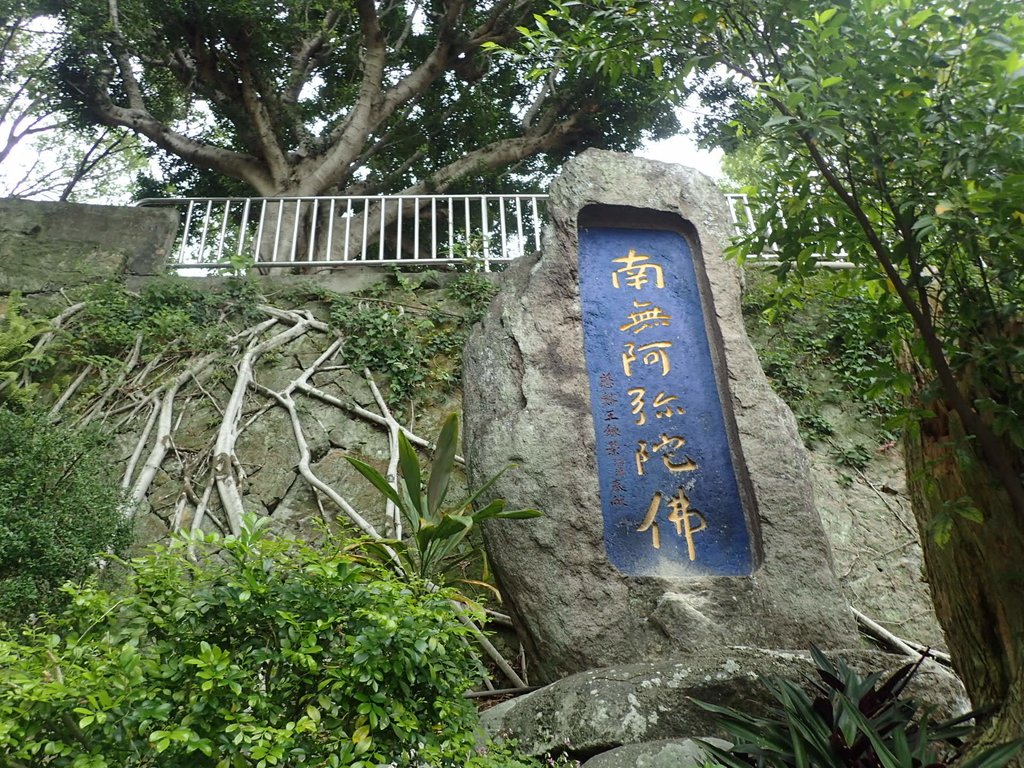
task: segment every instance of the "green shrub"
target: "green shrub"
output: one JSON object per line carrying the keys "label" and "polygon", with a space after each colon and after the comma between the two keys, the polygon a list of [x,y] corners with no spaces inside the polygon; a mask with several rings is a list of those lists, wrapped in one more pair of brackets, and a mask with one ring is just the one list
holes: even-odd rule
{"label": "green shrub", "polygon": [[71,589],[74,604],[60,620],[42,629],[24,629],[19,637],[0,642],[0,665],[8,677],[0,690],[0,752],[23,765],[187,768],[290,766],[465,765],[474,751],[475,710],[463,693],[470,687],[476,663],[464,638],[468,630],[453,615],[449,593],[400,582],[387,569],[352,555],[333,541],[330,549],[314,549],[298,541],[268,539],[250,517],[239,536],[180,539],[130,563],[126,589],[119,594],[96,589]]}
{"label": "green shrub", "polygon": [[26,368],[39,357],[33,351],[33,343],[36,338],[50,328],[50,323],[27,317],[23,313],[23,305],[19,295],[11,294],[0,306],[4,313],[0,317],[0,405],[9,404],[19,408],[27,406],[35,396],[36,386],[22,387],[18,381]]}
{"label": "green shrub", "polygon": [[[765,371],[777,391],[798,414],[819,414],[826,402],[857,411],[880,425],[901,412],[901,392],[906,392],[907,378],[894,358],[893,348],[902,331],[902,315],[890,306],[891,296],[878,296],[852,279],[847,269],[834,274],[825,269],[808,278],[783,281],[764,269],[747,270],[747,289],[743,297],[743,310],[747,326]],[[801,419],[802,432],[809,443],[823,435],[815,429],[821,425]]]}
{"label": "green shrub", "polygon": [[144,361],[158,354],[168,357],[220,349],[232,329],[251,324],[265,318],[255,307],[261,299],[257,287],[248,281],[230,280],[217,290],[210,289],[197,282],[173,275],[150,280],[136,295],[117,282],[104,282],[91,287],[84,297],[87,306],[75,319],[74,324],[58,334],[57,355],[78,364],[88,362],[101,368],[117,370],[140,334],[143,340],[141,352]]}
{"label": "green shrub", "polygon": [[95,433],[52,424],[43,413],[17,413],[0,408],[0,619],[19,622],[34,612],[56,610],[67,598],[58,588],[67,580],[80,581],[95,568],[98,552],[120,553],[131,543],[131,527],[122,513],[123,496],[117,483],[110,480],[115,475],[106,443]]}
{"label": "green shrub", "polygon": [[[880,672],[862,676],[840,659],[832,662],[816,649],[811,648],[818,675],[812,696],[793,681],[779,680],[765,684],[779,704],[764,718],[702,702],[695,703],[718,716],[719,725],[727,732],[734,745],[726,750],[707,744],[702,745],[716,765],[737,768],[937,768],[961,759],[965,740],[973,729],[970,714],[944,723],[936,723],[911,700],[904,696],[905,688],[923,663],[906,665],[884,679]],[[1000,768],[1020,750],[1023,740],[989,749],[981,754],[958,763],[961,768]]]}
{"label": "green shrub", "polygon": [[[402,406],[423,397],[433,390],[447,391],[458,382],[461,371],[461,355],[466,333],[466,324],[463,317],[435,306],[431,308],[409,306],[370,295],[361,297],[335,296],[331,301],[330,322],[346,339],[338,361],[358,372],[367,367],[375,374],[383,374],[386,378],[385,396],[392,407]],[[368,295],[381,293],[382,289],[365,291]]]}
{"label": "green shrub", "polygon": [[457,275],[447,286],[447,294],[466,309],[465,317],[468,324],[472,324],[481,320],[488,310],[491,300],[499,290],[492,280],[480,272],[465,272]]}

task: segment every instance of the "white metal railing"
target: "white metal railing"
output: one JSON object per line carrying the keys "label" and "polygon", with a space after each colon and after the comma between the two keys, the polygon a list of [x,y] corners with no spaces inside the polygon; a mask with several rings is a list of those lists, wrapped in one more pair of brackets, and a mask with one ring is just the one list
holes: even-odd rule
{"label": "white metal railing", "polygon": [[336,267],[356,264],[375,265],[402,263],[433,264],[477,261],[488,271],[493,263],[510,261],[539,248],[546,195],[535,194],[495,195],[425,195],[247,198],[155,198],[139,201],[140,206],[171,206],[179,210],[179,228],[171,268],[222,268],[229,265],[239,268]]}
{"label": "white metal railing", "polygon": [[[477,262],[488,272],[492,264],[510,261],[539,248],[547,197],[543,194],[485,195],[410,195],[327,197],[219,198],[153,198],[140,201],[139,206],[171,206],[179,210],[179,229],[170,266],[175,269],[261,268],[339,267],[353,265],[435,264]],[[755,223],[747,195],[726,194],[731,220],[738,235],[751,231]],[[756,256],[756,261],[770,261],[777,255],[772,250]],[[841,255],[839,261],[820,264],[835,267],[852,266]]]}

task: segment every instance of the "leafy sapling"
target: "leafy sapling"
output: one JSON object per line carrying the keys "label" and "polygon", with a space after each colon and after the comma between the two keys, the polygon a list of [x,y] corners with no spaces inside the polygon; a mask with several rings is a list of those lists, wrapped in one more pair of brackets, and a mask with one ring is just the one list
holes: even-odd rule
{"label": "leafy sapling", "polygon": [[403,433],[399,435],[399,480],[394,486],[378,471],[363,461],[350,457],[345,457],[384,497],[393,503],[408,523],[412,535],[405,542],[397,542],[392,546],[400,559],[400,567],[406,575],[428,580],[444,580],[452,565],[453,557],[476,525],[488,519],[527,519],[539,516],[540,512],[533,509],[505,510],[504,499],[494,499],[475,512],[474,505],[502,474],[495,475],[478,490],[459,502],[446,506],[451,477],[454,471],[459,428],[457,414],[452,413],[446,420],[439,435],[428,474],[424,475],[417,453]]}

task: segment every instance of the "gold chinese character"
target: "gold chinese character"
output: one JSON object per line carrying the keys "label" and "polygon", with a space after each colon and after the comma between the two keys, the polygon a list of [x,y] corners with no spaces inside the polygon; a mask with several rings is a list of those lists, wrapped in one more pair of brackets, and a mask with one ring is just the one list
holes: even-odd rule
{"label": "gold chinese character", "polygon": [[[681,487],[676,496],[669,501],[670,512],[667,518],[675,524],[678,535],[685,536],[690,561],[694,561],[696,557],[694,542],[693,538],[696,533],[706,530],[707,526],[706,520],[700,512],[692,508],[690,502]],[[694,519],[698,522],[694,526]],[[658,501],[660,505],[660,495]]]}
{"label": "gold chinese character", "polygon": [[648,446],[646,440],[639,440],[635,455],[637,475],[642,477],[645,473],[644,468],[644,464],[648,461],[649,457]]}
{"label": "gold chinese character", "polygon": [[699,467],[688,455],[683,462],[673,462],[673,455],[675,451],[685,445],[685,439],[680,436],[674,436],[670,437],[665,433],[661,433],[659,442],[652,446],[651,449],[654,453],[659,453],[668,449],[661,457],[666,468],[672,472],[683,472],[695,471]]}
{"label": "gold chinese character", "polygon": [[631,377],[632,375],[631,364],[636,361],[635,349],[635,345],[631,343],[627,343],[623,346],[625,350],[622,354],[622,363],[624,372],[626,377]]}
{"label": "gold chinese character", "polygon": [[625,276],[625,284],[638,290],[649,282],[647,275],[648,270],[653,273],[655,281],[655,287],[660,288],[664,287],[663,269],[660,265],[643,263],[649,259],[650,255],[638,254],[631,248],[626,256],[611,260],[616,263],[621,263],[625,265],[611,274],[613,287],[620,288],[618,275],[622,272]]}
{"label": "gold chinese character", "polygon": [[673,415],[682,415],[686,413],[685,408],[677,406],[670,405],[671,402],[677,400],[677,396],[667,394],[663,392],[661,392],[654,398],[653,405],[654,408],[664,408],[664,410],[656,412],[655,416],[659,419],[664,418],[672,418]]}
{"label": "gold chinese character", "polygon": [[672,347],[672,342],[654,342],[637,347],[633,342],[627,342],[624,346],[625,351],[621,354],[624,372],[627,377],[632,377],[632,363],[637,360],[636,352],[643,353],[642,361],[647,365],[660,364],[663,377],[671,371],[671,363],[666,350]]}
{"label": "gold chinese character", "polygon": [[635,530],[638,532],[644,532],[650,529],[652,537],[652,544],[655,549],[660,549],[660,532],[655,518],[659,509],[662,497],[662,493],[658,490],[654,495],[645,517],[640,526]]}
{"label": "gold chinese character", "polygon": [[646,417],[643,411],[644,405],[644,399],[646,392],[644,387],[628,389],[628,394],[632,396],[631,403],[631,414],[638,417],[635,421],[636,425],[641,426],[646,423]]}
{"label": "gold chinese character", "polygon": [[669,326],[672,318],[663,312],[660,307],[654,306],[652,302],[641,302],[634,300],[633,305],[638,311],[627,314],[629,322],[619,327],[622,332],[631,330],[635,334],[655,326]]}

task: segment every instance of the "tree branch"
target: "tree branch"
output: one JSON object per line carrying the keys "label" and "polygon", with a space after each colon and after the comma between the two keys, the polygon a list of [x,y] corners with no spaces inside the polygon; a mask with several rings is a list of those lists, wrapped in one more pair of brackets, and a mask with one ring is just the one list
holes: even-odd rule
{"label": "tree branch", "polygon": [[337,9],[333,9],[328,12],[320,29],[316,34],[302,41],[291,54],[291,62],[288,78],[288,85],[280,100],[284,106],[292,106],[297,103],[302,89],[308,81],[312,68],[317,56],[329,47],[328,42],[331,34],[335,29],[340,19],[340,13]]}
{"label": "tree branch", "polygon": [[251,185],[261,194],[271,195],[277,192],[274,179],[263,164],[253,156],[202,143],[171,129],[144,109],[125,108],[114,104],[104,92],[95,96],[99,99],[91,104],[93,114],[101,124],[114,127],[125,127],[149,139],[161,148],[193,164],[242,180]]}
{"label": "tree branch", "polygon": [[357,99],[347,117],[331,135],[331,148],[320,158],[303,162],[299,168],[300,179],[295,192],[300,195],[315,195],[339,183],[352,160],[358,155],[369,136],[384,118],[380,117],[379,108],[387,52],[386,45],[373,0],[357,0],[356,4],[359,17],[362,42],[362,62],[363,74]]}
{"label": "tree branch", "polygon": [[119,15],[118,0],[108,0],[109,11],[111,26],[115,36],[115,40],[111,47],[125,91],[128,97],[128,105],[134,109],[144,109],[145,105],[141,88],[132,68],[131,62],[124,45],[123,36],[120,24]]}
{"label": "tree branch", "polygon": [[490,170],[523,159],[539,152],[549,152],[564,148],[569,145],[583,117],[583,113],[577,112],[568,118],[552,126],[543,133],[538,132],[518,137],[499,140],[466,154],[457,160],[431,174],[428,178],[403,190],[400,194],[411,195],[443,192],[454,182],[472,173]]}
{"label": "tree branch", "polygon": [[1016,513],[1024,516],[1024,487],[1011,461],[1011,455],[1003,447],[998,437],[988,426],[964,395],[953,373],[929,311],[919,306],[896,267],[890,250],[881,239],[857,200],[851,196],[818,149],[812,135],[801,130],[801,138],[822,175],[854,216],[865,235],[877,259],[911,317],[920,335],[935,373],[942,387],[943,394],[962,421],[967,431],[975,437],[985,461],[991,466],[1005,490]]}

